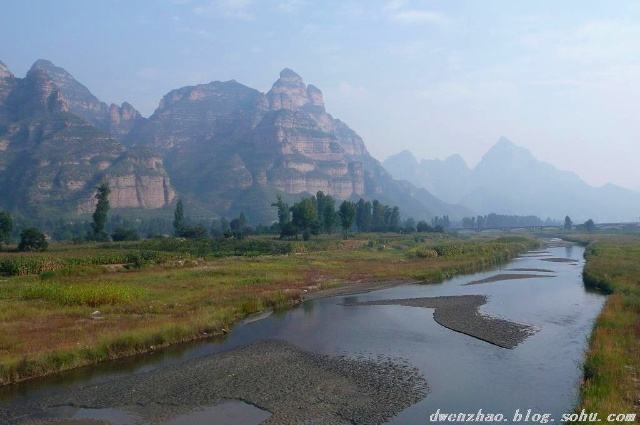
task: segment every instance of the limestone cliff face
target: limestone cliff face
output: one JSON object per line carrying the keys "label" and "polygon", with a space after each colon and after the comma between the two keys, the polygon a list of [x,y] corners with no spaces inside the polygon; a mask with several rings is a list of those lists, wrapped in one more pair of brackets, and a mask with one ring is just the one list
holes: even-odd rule
{"label": "limestone cliff face", "polygon": [[[163,160],[149,151],[139,150],[126,152],[116,159],[106,170],[102,177],[102,181],[107,181],[111,190],[109,200],[111,208],[163,208],[175,200],[176,194],[170,183],[169,177],[164,169]],[[78,206],[78,213],[89,213],[94,211],[96,206],[95,191],[91,191],[91,196]]]}
{"label": "limestone cliff face", "polygon": [[[244,193],[270,193],[274,190],[290,194],[315,193],[319,190],[343,199],[366,195],[364,158],[370,158],[361,138],[341,122],[326,113],[322,92],[314,86],[307,86],[299,75],[289,69],[284,69],[270,91],[265,94],[233,81],[212,83],[178,89],[167,94],[149,120],[136,127],[125,140],[135,145],[142,145],[162,153],[174,182],[181,193],[190,194],[206,205],[225,205],[230,214],[246,204],[237,202]],[[269,201],[257,195],[255,209],[267,207]],[[270,207],[265,213],[271,215]]]}
{"label": "limestone cliff face", "polygon": [[[114,208],[160,208],[170,203],[175,196],[161,158],[146,151],[131,151],[112,137],[72,111],[78,108],[78,97],[69,99],[62,93],[74,84],[64,74],[58,73],[53,76],[41,66],[34,66],[23,79],[16,78],[3,66],[0,71],[0,186],[4,189],[0,201],[2,207],[21,211],[36,216],[43,210],[55,210],[61,212],[87,212],[98,184],[102,181],[108,181],[112,187],[111,201]],[[121,124],[137,114],[134,109],[123,105],[124,113],[118,112]]]}

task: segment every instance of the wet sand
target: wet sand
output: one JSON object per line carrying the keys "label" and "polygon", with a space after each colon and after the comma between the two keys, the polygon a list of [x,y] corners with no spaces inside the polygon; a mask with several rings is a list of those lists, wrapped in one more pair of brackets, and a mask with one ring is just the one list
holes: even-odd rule
{"label": "wet sand", "polygon": [[[255,343],[219,355],[196,359],[170,368],[164,368],[140,374],[126,376],[103,383],[73,389],[63,394],[53,395],[32,406],[9,406],[7,411],[0,410],[0,423],[14,423],[11,419],[7,422],[3,418],[15,418],[28,413],[47,413],[47,409],[64,406],[95,409],[117,407],[140,419],[139,423],[162,423],[200,407],[214,405],[224,400],[240,400],[273,414],[264,424],[382,424],[404,409],[424,398],[428,391],[426,381],[416,369],[396,360],[385,358],[359,358],[333,357],[306,352],[286,342],[270,340]],[[85,420],[65,422],[76,425],[92,423]]]}
{"label": "wet sand", "polygon": [[533,327],[481,314],[478,308],[487,303],[487,298],[482,295],[464,295],[462,296],[449,296],[422,298],[382,300],[347,304],[356,306],[385,305],[393,305],[414,307],[431,308],[435,309],[433,316],[435,321],[446,328],[459,332],[501,347],[510,349],[514,348],[535,332]]}
{"label": "wet sand", "polygon": [[490,283],[507,280],[529,279],[534,278],[546,278],[555,277],[555,275],[550,275],[528,274],[499,274],[482,279],[473,281],[464,284],[467,285],[472,285]]}

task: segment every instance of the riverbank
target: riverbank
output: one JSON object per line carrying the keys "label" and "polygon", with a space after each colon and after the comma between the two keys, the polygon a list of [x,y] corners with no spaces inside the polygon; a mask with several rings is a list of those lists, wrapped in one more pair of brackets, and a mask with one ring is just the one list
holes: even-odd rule
{"label": "riverbank", "polygon": [[[251,255],[220,256],[219,250],[206,251],[208,244],[194,248],[187,244],[184,251],[175,248],[176,243],[168,241],[146,245],[122,244],[53,247],[51,252],[44,254],[19,255],[19,263],[28,265],[22,275],[0,278],[0,384],[7,384],[122,357],[153,351],[168,345],[224,334],[239,320],[251,314],[269,309],[287,308],[300,302],[305,296],[327,288],[346,288],[372,282],[382,285],[400,281],[438,282],[455,275],[485,269],[500,264],[537,245],[535,240],[520,237],[463,239],[450,236],[381,235],[371,234],[348,240],[337,238],[285,245],[275,241],[246,241],[252,248]],[[14,262],[18,254],[1,254],[0,260],[7,264]],[[120,258],[131,258],[138,262],[122,264],[114,263]],[[267,244],[274,249],[256,253],[255,248]],[[244,252],[236,246],[231,252],[236,254]],[[48,264],[53,264],[52,270],[42,269]]]}
{"label": "riverbank", "polygon": [[577,411],[584,409],[588,412],[598,412],[600,417],[610,413],[640,413],[640,236],[606,235],[581,235],[570,237],[574,241],[588,244],[585,252],[586,262],[583,277],[586,286],[610,294],[594,326],[584,364],[584,379],[581,390],[581,401]]}

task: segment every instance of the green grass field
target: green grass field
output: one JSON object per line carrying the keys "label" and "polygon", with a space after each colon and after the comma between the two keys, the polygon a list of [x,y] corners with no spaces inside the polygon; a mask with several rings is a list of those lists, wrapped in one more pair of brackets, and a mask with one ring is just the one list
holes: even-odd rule
{"label": "green grass field", "polygon": [[286,242],[263,237],[239,241],[227,240],[190,241],[171,239],[115,244],[53,244],[49,252],[25,254],[0,252],[0,384],[6,384],[67,369],[152,350],[170,344],[221,334],[246,315],[270,308],[284,308],[297,304],[305,292],[356,282],[391,280],[437,282],[457,274],[475,271],[499,264],[536,245],[534,240],[522,237],[488,237],[461,238],[437,234],[425,236],[378,234],[365,234],[346,240],[333,235],[306,242]]}
{"label": "green grass field", "polygon": [[585,378],[582,387],[581,402],[578,410],[584,409],[588,412],[598,412],[600,418],[610,413],[640,412],[639,406],[640,394],[640,236],[624,235],[579,235],[572,239],[588,244],[586,252],[587,261],[584,272],[584,280],[586,285],[610,294],[598,319],[590,339],[589,349],[586,356],[584,370]]}

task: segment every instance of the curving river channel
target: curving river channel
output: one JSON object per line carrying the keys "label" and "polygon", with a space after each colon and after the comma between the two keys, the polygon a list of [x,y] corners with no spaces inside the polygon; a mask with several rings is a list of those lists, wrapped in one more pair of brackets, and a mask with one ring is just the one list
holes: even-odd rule
{"label": "curving river channel", "polygon": [[360,423],[427,424],[433,412],[489,412],[505,414],[505,423],[509,423],[516,409],[549,414],[557,421],[576,404],[581,376],[581,365],[591,329],[605,298],[584,288],[582,281],[583,248],[554,241],[541,249],[529,252],[494,270],[454,278],[437,285],[406,284],[360,294],[314,299],[286,312],[254,318],[235,327],[224,340],[202,342],[173,347],[154,354],[78,370],[5,388],[0,393],[0,423],[119,424],[157,423],[166,424],[220,424],[301,423],[301,418],[310,417],[309,423]]}

